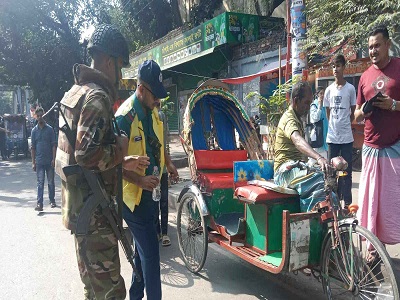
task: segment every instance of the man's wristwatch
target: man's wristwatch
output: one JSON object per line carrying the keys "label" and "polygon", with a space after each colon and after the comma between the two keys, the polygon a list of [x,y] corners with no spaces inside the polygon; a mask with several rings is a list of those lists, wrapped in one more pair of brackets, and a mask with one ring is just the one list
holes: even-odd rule
{"label": "man's wristwatch", "polygon": [[396,106],[397,102],[395,99],[392,99],[392,101],[391,110],[394,111],[396,110]]}

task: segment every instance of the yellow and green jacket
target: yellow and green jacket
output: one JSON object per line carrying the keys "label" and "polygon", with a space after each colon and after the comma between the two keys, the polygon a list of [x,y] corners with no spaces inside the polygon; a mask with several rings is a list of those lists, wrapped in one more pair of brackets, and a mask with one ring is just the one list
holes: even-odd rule
{"label": "yellow and green jacket", "polygon": [[[159,119],[159,115],[156,108],[149,112],[145,113],[141,104],[135,94],[132,94],[119,108],[115,115],[119,128],[126,133],[129,138],[128,155],[150,156],[150,166],[144,171],[137,172],[140,176],[152,175],[154,166],[158,166],[160,177],[161,178],[163,168],[165,164],[164,149],[163,122]],[[125,204],[133,211],[138,204],[139,206],[142,196],[142,188],[123,179],[123,199]],[[154,157],[150,150],[148,142],[145,138],[151,135],[156,137],[161,145],[160,152],[160,163],[156,162]]]}

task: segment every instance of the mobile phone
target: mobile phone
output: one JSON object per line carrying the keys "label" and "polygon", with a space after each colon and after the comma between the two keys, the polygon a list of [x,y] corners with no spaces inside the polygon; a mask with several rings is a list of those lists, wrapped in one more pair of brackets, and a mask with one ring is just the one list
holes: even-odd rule
{"label": "mobile phone", "polygon": [[372,112],[374,109],[373,103],[379,101],[381,101],[377,98],[383,96],[381,92],[378,92],[376,95],[366,102],[363,108],[363,113],[366,114]]}

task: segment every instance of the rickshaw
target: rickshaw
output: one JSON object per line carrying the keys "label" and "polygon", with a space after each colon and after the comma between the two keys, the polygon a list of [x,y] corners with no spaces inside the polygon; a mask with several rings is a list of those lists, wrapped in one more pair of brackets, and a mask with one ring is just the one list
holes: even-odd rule
{"label": "rickshaw", "polygon": [[[399,299],[399,292],[391,260],[385,248],[373,234],[359,225],[355,215],[358,206],[354,205],[347,209],[342,208],[333,200],[332,191],[336,188],[338,175],[343,175],[347,163],[341,158],[332,159],[332,167],[324,174],[325,198],[317,203],[311,211],[301,211],[299,195],[296,190],[277,186],[273,183],[273,161],[266,160],[261,144],[247,114],[226,85],[216,80],[209,80],[195,90],[188,101],[184,117],[183,143],[188,156],[192,182],[184,187],[178,198],[177,231],[180,252],[186,267],[193,273],[200,272],[206,260],[208,243],[213,242],[250,263],[271,273],[294,272],[307,268],[318,280],[322,281],[323,289],[328,299]],[[306,164],[299,162],[301,168],[309,168]]]}
{"label": "rickshaw", "polygon": [[29,134],[27,130],[27,123],[26,116],[21,114],[6,114],[3,116],[5,124],[5,129],[8,131],[6,137],[6,144],[8,155],[9,156],[12,152],[17,160],[19,153],[24,154],[26,158],[29,152],[28,141],[28,136]]}

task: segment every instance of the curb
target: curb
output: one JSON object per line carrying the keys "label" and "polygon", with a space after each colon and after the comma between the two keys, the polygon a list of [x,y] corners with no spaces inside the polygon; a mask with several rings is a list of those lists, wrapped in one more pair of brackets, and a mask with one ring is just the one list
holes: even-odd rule
{"label": "curb", "polygon": [[188,180],[170,186],[168,192],[168,204],[169,208],[176,210],[178,209],[177,201],[181,192],[185,186],[192,184],[193,183],[189,180]]}
{"label": "curb", "polygon": [[173,163],[177,169],[184,168],[188,167],[188,160],[186,155],[183,156],[171,157],[171,159]]}

